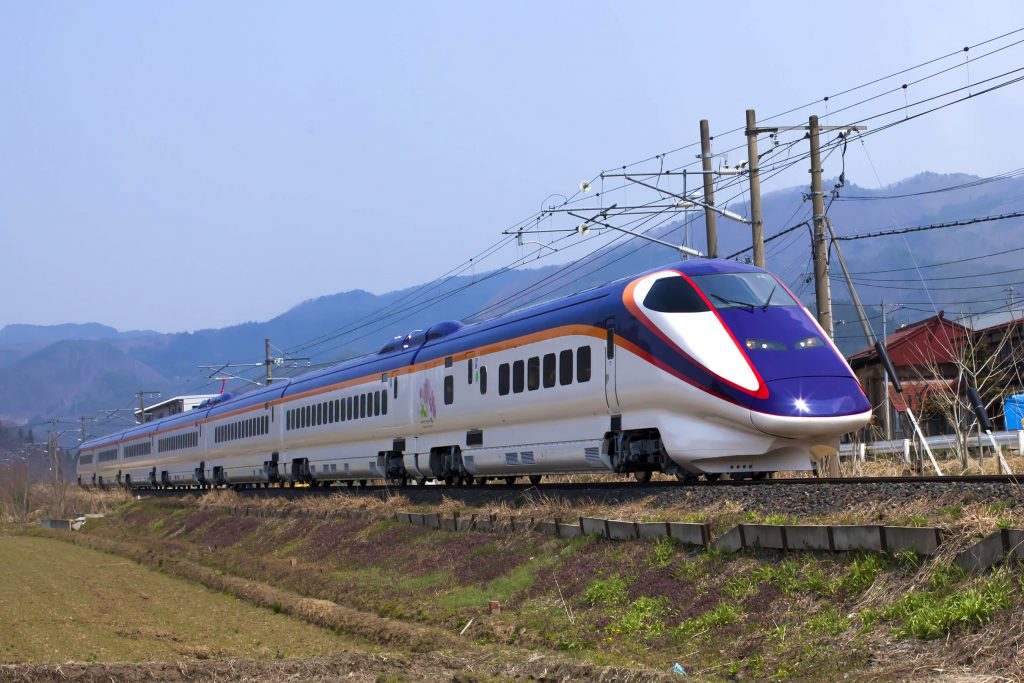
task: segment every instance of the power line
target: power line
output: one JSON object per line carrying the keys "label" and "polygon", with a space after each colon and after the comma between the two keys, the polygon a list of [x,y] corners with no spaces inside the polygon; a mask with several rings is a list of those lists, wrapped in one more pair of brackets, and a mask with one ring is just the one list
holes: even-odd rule
{"label": "power line", "polygon": [[871,238],[906,234],[948,228],[963,227],[975,224],[987,222],[1005,220],[1024,217],[1024,210],[1010,213],[989,216],[985,216],[920,226],[912,226],[890,230],[835,237],[833,241],[851,241]]}

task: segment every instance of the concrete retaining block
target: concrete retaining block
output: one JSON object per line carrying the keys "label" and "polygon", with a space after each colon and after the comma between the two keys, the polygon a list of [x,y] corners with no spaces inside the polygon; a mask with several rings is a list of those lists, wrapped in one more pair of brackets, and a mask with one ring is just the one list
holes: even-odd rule
{"label": "concrete retaining block", "polygon": [[969,571],[976,572],[987,570],[1004,559],[1020,561],[1024,559],[1024,530],[1018,529],[1002,529],[991,534],[963,552],[954,560],[956,564]]}
{"label": "concrete retaining block", "polygon": [[636,525],[639,537],[643,539],[654,539],[665,538],[669,536],[669,526],[667,522],[638,522]]}
{"label": "concrete retaining block", "polygon": [[1000,561],[1005,554],[1002,534],[998,531],[982,539],[973,546],[963,551],[953,561],[962,568],[971,572],[980,572],[988,569]]}
{"label": "concrete retaining block", "polygon": [[485,532],[490,532],[494,530],[493,521],[489,518],[481,518],[476,520],[475,525],[475,530]]}
{"label": "concrete retaining block", "polygon": [[607,524],[607,520],[598,518],[580,517],[579,524],[582,530],[582,535],[591,535],[608,538]]}
{"label": "concrete retaining block", "polygon": [[539,533],[554,535],[558,535],[558,526],[557,522],[547,521],[536,522],[535,530]]}
{"label": "concrete retaining block", "polygon": [[475,515],[471,515],[471,516],[467,518],[463,517],[458,517],[457,522],[457,531],[470,531],[474,529],[475,525]]}
{"label": "concrete retaining block", "polygon": [[856,550],[873,551],[885,550],[884,543],[884,530],[879,525],[837,525],[832,527],[833,535],[833,546],[836,551],[852,551]]}
{"label": "concrete retaining block", "polygon": [[732,528],[723,535],[711,542],[712,549],[728,552],[736,552],[744,547],[743,530],[742,525]]}
{"label": "concrete retaining block", "polygon": [[1024,530],[1018,529],[1006,529],[1003,534],[1006,539],[1005,546],[1006,547],[1007,559],[1013,559],[1017,561],[1024,561]]}
{"label": "concrete retaining block", "polygon": [[614,540],[635,540],[639,537],[636,522],[620,520],[607,520],[606,526],[608,534],[608,538]]}
{"label": "concrete retaining block", "polygon": [[439,513],[430,513],[424,515],[424,525],[430,528],[435,529],[439,529],[441,525],[441,518]]}
{"label": "concrete retaining block", "polygon": [[667,522],[668,526],[669,536],[681,544],[703,546],[710,544],[710,527],[705,523]]}
{"label": "concrete retaining block", "polygon": [[564,538],[577,537],[583,535],[582,527],[578,524],[557,523],[558,532],[558,536]]}
{"label": "concrete retaining block", "polygon": [[786,549],[786,531],[784,527],[777,525],[755,524],[740,524],[744,547],[750,548],[775,549]]}
{"label": "concrete retaining block", "polygon": [[446,516],[444,517],[440,517],[440,529],[448,531],[456,531],[458,528],[458,518],[454,516],[450,517]]}
{"label": "concrete retaining block", "polygon": [[785,527],[787,547],[790,550],[818,550],[829,551],[833,550],[831,539],[832,527],[824,525],[799,525]]}
{"label": "concrete retaining block", "polygon": [[890,552],[897,552],[903,550],[914,550],[918,555],[930,556],[936,553],[941,542],[939,529],[924,527],[900,527],[886,526],[884,528],[886,549]]}

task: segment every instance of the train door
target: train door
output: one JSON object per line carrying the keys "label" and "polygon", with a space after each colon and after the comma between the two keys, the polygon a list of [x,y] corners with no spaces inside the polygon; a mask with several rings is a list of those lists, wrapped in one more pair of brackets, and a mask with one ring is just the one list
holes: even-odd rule
{"label": "train door", "polygon": [[610,413],[615,414],[619,413],[619,403],[617,393],[617,382],[615,336],[614,319],[609,319],[606,323],[605,366],[605,392],[606,400]]}

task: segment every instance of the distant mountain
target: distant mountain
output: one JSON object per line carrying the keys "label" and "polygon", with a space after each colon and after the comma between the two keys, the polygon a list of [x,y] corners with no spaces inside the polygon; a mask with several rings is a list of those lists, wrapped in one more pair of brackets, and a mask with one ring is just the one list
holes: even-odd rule
{"label": "distant mountain", "polygon": [[32,418],[67,417],[91,414],[100,409],[122,407],[138,389],[158,389],[167,385],[167,380],[157,371],[126,354],[111,343],[98,341],[66,340],[57,342],[30,354],[0,371],[0,415],[5,421],[24,422]]}
{"label": "distant mountain", "polygon": [[[219,362],[260,362],[263,358],[263,338],[269,337],[275,346],[322,363],[376,350],[393,336],[446,319],[482,319],[678,260],[675,251],[646,241],[620,239],[579,263],[531,269],[517,269],[450,278],[437,283],[376,295],[356,289],[305,301],[271,320],[185,333],[120,332],[98,324],[46,326],[10,325],[0,331],[0,418],[21,419],[83,413],[130,404],[133,392],[142,388],[169,391],[202,377],[196,366]],[[888,318],[890,328],[944,309],[949,313],[998,307],[1005,293],[995,282],[1012,282],[1013,274],[989,281],[979,278],[922,283],[920,275],[960,276],[1018,268],[1019,253],[1003,253],[1009,237],[1021,233],[1024,221],[1019,220],[841,243],[871,321],[880,334],[880,302],[905,305]],[[1024,195],[1024,178],[977,185],[974,175],[924,173],[884,189],[870,190],[848,183],[829,204],[829,217],[838,235],[847,236],[865,232],[1007,212],[1008,198]],[[814,295],[810,278],[810,229],[804,225],[767,244],[767,264],[813,311]],[[764,233],[768,238],[811,217],[802,186],[764,195]],[[837,264],[832,266],[837,344],[849,354],[865,344]],[[750,227],[723,218],[718,220],[720,256],[728,256],[750,245]],[[677,220],[651,230],[650,235],[675,243],[683,241],[684,224]],[[704,219],[698,213],[690,228],[695,248],[704,250]],[[991,253],[985,261],[971,261],[929,270],[927,265]],[[727,208],[746,215],[746,203],[737,201]],[[954,192],[942,191],[957,184],[966,186]]]}
{"label": "distant mountain", "polygon": [[107,340],[133,338],[158,334],[152,331],[139,331],[121,332],[111,327],[97,323],[73,324],[46,325],[12,324],[0,328],[0,348],[41,347],[61,340]]}

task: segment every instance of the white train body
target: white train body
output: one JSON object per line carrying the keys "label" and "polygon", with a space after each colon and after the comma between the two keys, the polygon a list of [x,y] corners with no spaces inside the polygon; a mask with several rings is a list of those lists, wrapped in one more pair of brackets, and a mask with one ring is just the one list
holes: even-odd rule
{"label": "white train body", "polygon": [[865,424],[870,408],[849,367],[810,316],[772,276],[749,266],[717,261],[690,262],[472,326],[449,322],[393,340],[380,352],[237,396],[216,400],[191,411],[82,444],[77,474],[82,485],[174,486],[264,484],[276,481],[306,482],[493,478],[580,472],[668,472],[681,476],[724,473],[742,474],[811,468],[815,457],[834,450],[840,436]]}

